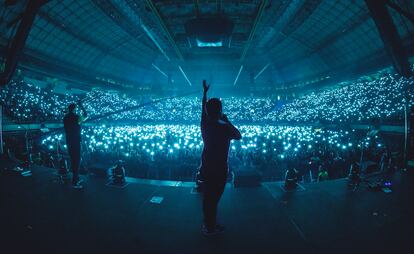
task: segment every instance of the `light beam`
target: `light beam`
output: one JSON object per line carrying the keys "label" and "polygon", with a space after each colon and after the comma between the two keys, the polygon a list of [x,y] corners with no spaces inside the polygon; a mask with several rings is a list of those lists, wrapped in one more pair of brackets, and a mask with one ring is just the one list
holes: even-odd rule
{"label": "light beam", "polygon": [[269,62],[268,64],[264,66],[260,72],[254,77],[255,80],[267,69],[270,64]]}
{"label": "light beam", "polygon": [[160,69],[158,66],[153,63],[152,62],[152,66],[157,70],[164,76],[168,78],[168,75],[161,70]]}
{"label": "light beam", "polygon": [[191,87],[192,85],[192,84],[183,70],[181,66],[177,66],[179,67],[179,69],[188,83]]}
{"label": "light beam", "polygon": [[238,73],[234,82],[233,86],[235,86],[239,78],[241,72],[243,68],[243,65],[241,65]]}

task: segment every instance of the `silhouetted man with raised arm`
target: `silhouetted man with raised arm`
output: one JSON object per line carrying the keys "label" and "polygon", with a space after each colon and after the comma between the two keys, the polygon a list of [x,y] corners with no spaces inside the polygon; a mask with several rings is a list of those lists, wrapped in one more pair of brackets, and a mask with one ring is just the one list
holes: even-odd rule
{"label": "silhouetted man with raised arm", "polygon": [[204,79],[203,84],[202,115],[201,118],[201,129],[204,145],[202,153],[202,157],[200,173],[204,179],[203,204],[204,221],[203,234],[210,235],[223,232],[224,227],[217,224],[216,220],[217,210],[217,206],[225,187],[228,171],[228,153],[231,139],[241,140],[241,135],[238,129],[231,124],[226,115],[222,114],[222,106],[221,101],[217,98],[211,98],[207,103],[207,93],[209,87]]}
{"label": "silhouetted man with raised arm", "polygon": [[82,116],[75,114],[76,104],[73,103],[68,106],[68,112],[63,119],[66,138],[67,149],[70,157],[71,165],[71,169],[73,174],[72,179],[72,184],[75,189],[82,189],[83,187],[81,182],[79,178],[79,171],[81,156],[81,131],[80,124],[87,119],[87,114],[84,108],[80,102],[79,105],[82,111]]}

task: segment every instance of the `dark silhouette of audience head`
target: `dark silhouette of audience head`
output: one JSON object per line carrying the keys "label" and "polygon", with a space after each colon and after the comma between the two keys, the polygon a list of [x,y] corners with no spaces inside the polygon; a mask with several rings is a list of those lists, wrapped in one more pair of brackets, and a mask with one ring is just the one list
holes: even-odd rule
{"label": "dark silhouette of audience head", "polygon": [[220,119],[220,118],[222,114],[222,104],[219,98],[212,98],[210,99],[209,99],[206,105],[206,108],[207,114],[211,119],[216,120]]}
{"label": "dark silhouette of audience head", "polygon": [[76,108],[76,104],[72,103],[68,106],[68,109],[71,114],[72,113],[74,112]]}

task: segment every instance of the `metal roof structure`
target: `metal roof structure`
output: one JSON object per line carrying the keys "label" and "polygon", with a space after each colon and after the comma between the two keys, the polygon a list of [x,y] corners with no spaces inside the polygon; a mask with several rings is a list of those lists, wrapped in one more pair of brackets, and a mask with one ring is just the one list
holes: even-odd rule
{"label": "metal roof structure", "polygon": [[[384,44],[364,0],[281,0],[277,1],[263,0],[116,0],[51,0],[42,5],[37,13],[18,63],[22,68],[78,79],[105,79],[137,85],[153,82],[167,84],[167,79],[175,85],[184,87],[188,85],[181,72],[185,73],[191,83],[209,77],[216,83],[232,86],[237,74],[240,83],[248,84],[254,81],[255,85],[293,82],[345,72],[352,66],[390,65],[384,49]],[[201,48],[191,44],[187,37],[184,27],[185,22],[198,16],[209,17],[217,15],[225,16],[235,24],[227,46]],[[28,0],[22,0],[0,5],[0,48],[5,52],[15,31]],[[392,8],[388,8],[403,43],[407,48],[414,45],[414,25],[409,18]],[[408,14],[414,14],[414,0],[392,0]]]}

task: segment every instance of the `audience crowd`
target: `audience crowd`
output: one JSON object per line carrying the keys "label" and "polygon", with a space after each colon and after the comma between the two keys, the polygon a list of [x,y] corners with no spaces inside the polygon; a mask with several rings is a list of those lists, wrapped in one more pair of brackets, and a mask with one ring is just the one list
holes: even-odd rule
{"label": "audience crowd", "polygon": [[[235,123],[251,124],[289,124],[322,122],[327,123],[365,123],[375,120],[386,122],[401,122],[404,114],[404,103],[407,98],[409,106],[414,105],[413,91],[414,83],[414,78],[405,78],[389,74],[382,74],[382,76],[374,80],[369,80],[362,78],[353,82],[344,82],[330,89],[312,92],[290,102],[282,102],[276,99],[266,98],[240,97],[230,97],[222,99],[224,109]],[[0,92],[0,100],[5,107],[7,112],[15,119],[21,122],[32,122],[61,121],[68,104],[73,102],[82,101],[91,119],[108,114],[103,120],[114,120],[131,123],[141,122],[164,123],[180,123],[193,124],[199,122],[201,110],[200,105],[201,97],[179,97],[156,101],[157,97],[132,96],[111,91],[94,90],[82,96],[56,94],[49,90],[20,81],[21,82],[12,82]],[[110,116],[111,112],[117,113]]]}
{"label": "audience crowd", "polygon": [[[345,126],[349,123],[371,123],[374,119],[385,123],[389,122],[402,123],[405,99],[410,107],[414,105],[413,93],[414,79],[388,74],[381,74],[378,78],[369,80],[365,78],[350,82],[345,82],[325,90],[312,92],[290,102],[283,102],[274,98],[232,97],[222,98],[224,111],[232,121],[239,126],[243,136],[242,140],[231,144],[229,157],[231,170],[241,170],[245,168],[254,168],[260,171],[265,180],[281,180],[287,168],[295,168],[303,178],[310,181],[317,179],[318,172],[323,171],[331,178],[342,177],[346,175],[351,163],[360,160],[361,151],[366,149],[372,151],[365,156],[371,156],[370,160],[379,163],[390,156],[383,141],[376,135],[369,137]],[[189,180],[193,179],[198,169],[202,147],[199,124],[201,111],[201,97],[178,97],[161,100],[156,97],[132,96],[113,91],[93,90],[81,96],[68,94],[64,95],[54,93],[50,89],[38,87],[23,81],[14,81],[0,91],[0,101],[4,107],[4,112],[20,122],[41,122],[56,121],[61,122],[66,109],[70,103],[82,101],[91,120],[104,116],[97,121],[92,121],[82,128],[83,144],[83,165],[87,167],[100,164],[107,169],[120,159],[124,160],[129,175],[148,178]],[[41,141],[42,150],[49,154],[62,157],[66,152],[63,134],[54,134],[48,136]],[[330,129],[310,127],[310,123],[343,123],[341,129]]]}
{"label": "audience crowd", "polygon": [[404,103],[407,98],[409,106],[414,105],[413,94],[414,82],[414,78],[405,78],[394,75],[384,74],[381,78],[369,81],[365,79],[350,83],[346,82],[339,84],[340,87],[320,92],[313,92],[305,96],[285,105],[279,110],[271,112],[266,116],[266,120],[275,122],[280,121],[293,123],[314,122],[319,121],[323,122],[336,123],[346,122],[346,123],[369,122],[375,119],[385,122],[389,121],[402,122],[404,113]]}
{"label": "audience crowd", "polygon": [[[380,137],[376,136],[369,140],[364,140],[362,135],[354,130],[333,130],[301,126],[275,126],[241,125],[240,130],[243,137],[240,142],[233,141],[230,146],[229,158],[231,170],[258,169],[265,180],[281,180],[287,168],[296,168],[307,181],[315,180],[321,167],[326,170],[331,178],[345,177],[351,162],[359,159],[361,147],[367,148],[373,145],[377,162],[383,154],[385,147],[384,143]],[[192,180],[198,169],[203,145],[198,125],[181,125],[148,124],[150,125],[118,126],[96,126],[84,127],[82,131],[83,139],[83,165],[92,165],[107,169],[120,159],[124,160],[129,176],[162,179]],[[63,134],[54,134],[43,139],[41,143],[43,149],[55,154],[65,154],[65,143]]]}
{"label": "audience crowd", "polygon": [[24,122],[29,123],[52,121],[58,120],[62,122],[63,114],[68,105],[79,99],[75,96],[71,95],[64,95],[53,93],[52,90],[43,88],[21,81],[11,81],[7,86],[0,91],[0,102],[4,107],[3,111],[16,121],[20,123]]}

